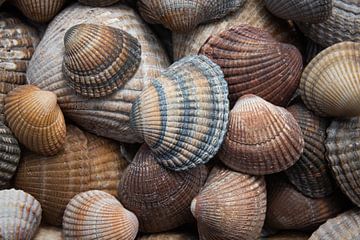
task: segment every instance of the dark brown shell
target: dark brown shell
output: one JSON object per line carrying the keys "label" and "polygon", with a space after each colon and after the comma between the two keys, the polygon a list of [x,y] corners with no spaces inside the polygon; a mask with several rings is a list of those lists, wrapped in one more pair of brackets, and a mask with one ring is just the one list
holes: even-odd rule
{"label": "dark brown shell", "polygon": [[112,5],[122,0],[77,0],[81,3],[85,5],[87,5],[97,7],[103,7]]}

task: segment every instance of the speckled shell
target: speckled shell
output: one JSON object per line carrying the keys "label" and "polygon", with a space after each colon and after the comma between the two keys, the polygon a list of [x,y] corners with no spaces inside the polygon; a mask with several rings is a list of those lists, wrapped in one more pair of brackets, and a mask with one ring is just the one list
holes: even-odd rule
{"label": "speckled shell", "polygon": [[39,202],[32,196],[24,191],[20,190],[10,189],[12,190],[1,190],[0,193],[0,238],[6,240],[30,240],[32,239],[40,224],[41,220],[41,216],[42,210]]}
{"label": "speckled shell", "polygon": [[91,24],[79,24],[70,28],[66,33],[64,38],[65,52],[63,63],[63,73],[68,80],[71,87],[79,94],[88,97],[102,97],[110,94],[123,86],[136,72],[139,66],[141,59],[141,47],[137,39],[122,30],[107,26]]}
{"label": "speckled shell", "polygon": [[87,5],[97,7],[103,7],[112,5],[120,1],[121,0],[77,0],[81,3],[85,5]]}
{"label": "speckled shell", "polygon": [[191,204],[191,210],[197,221],[200,240],[207,240],[211,239],[226,240],[245,239],[243,240],[259,239],[264,222],[266,210],[266,192],[265,181],[263,177],[251,176],[229,170],[221,166],[215,166],[211,172],[204,186],[200,192],[193,200]]}
{"label": "speckled shell", "polygon": [[221,67],[229,86],[229,97],[233,106],[238,98],[246,94],[254,94],[276,105],[286,106],[299,85],[302,69],[302,57],[300,52],[292,45],[280,43],[264,30],[246,25],[242,25],[231,28],[216,35],[211,36],[200,49],[199,53],[205,55]]}
{"label": "speckled shell", "polygon": [[41,224],[33,239],[34,240],[64,240],[62,233],[62,229],[58,227],[53,227]]}
{"label": "speckled shell", "polygon": [[[49,26],[32,59],[29,65],[27,76],[30,83],[38,86],[42,89],[55,92],[58,97],[58,102],[66,117],[74,121],[87,131],[123,142],[136,142],[142,140],[130,129],[129,116],[132,105],[136,98],[149,83],[151,78],[157,77],[162,69],[168,67],[168,59],[164,51],[156,37],[136,13],[131,8],[120,4],[105,8],[96,8],[85,6],[78,4],[73,4],[61,12],[53,21]],[[64,50],[63,38],[66,32],[70,27],[82,23],[86,23],[101,24],[117,28],[127,32],[138,39],[142,48],[141,63],[137,72],[121,89],[108,96],[101,99],[91,99],[80,96],[73,91],[68,85],[66,80],[62,72],[62,66]]]}
{"label": "speckled shell", "polygon": [[142,236],[137,238],[137,240],[198,240],[198,237],[194,234],[189,233],[185,232],[175,231],[174,232],[170,232],[154,234],[146,235]]}
{"label": "speckled shell", "polygon": [[118,197],[124,207],[135,213],[138,218],[140,224],[139,229],[144,232],[161,232],[173,229],[191,220],[190,205],[192,199],[199,191],[206,179],[207,175],[206,167],[202,165],[197,168],[184,172],[176,172],[168,170],[157,163],[153,154],[145,143],[140,149],[132,162],[124,172],[119,185]]}
{"label": "speckled shell", "polygon": [[54,155],[61,150],[65,141],[66,131],[66,127],[64,117],[59,106],[57,104],[57,98],[54,93],[47,91],[41,91],[38,87],[30,85],[24,85],[18,87],[6,95],[5,100],[5,118],[10,128],[19,141],[30,150],[43,155]]}
{"label": "speckled shell", "polygon": [[64,150],[57,155],[52,157],[44,157],[30,153],[23,154],[23,158],[19,166],[15,179],[15,186],[30,193],[39,200],[42,205],[44,220],[50,224],[55,225],[61,225],[63,213],[70,199],[80,192],[91,190],[102,190],[116,196],[117,189],[123,169],[128,165],[119,152],[118,144],[109,140],[84,132],[72,125],[67,125],[67,132],[66,141],[64,145]]}
{"label": "speckled shell", "polygon": [[360,43],[350,42],[344,42],[331,46],[323,51],[314,58],[305,69],[302,75],[300,85],[301,97],[308,108],[320,116],[343,117],[348,117],[360,115]]}
{"label": "speckled shell", "polygon": [[87,239],[118,240],[134,240],[137,234],[139,224],[136,216],[131,212],[124,208],[120,202],[113,196],[105,192],[96,190],[92,190],[78,194],[73,198],[69,202],[64,213],[63,220],[63,231],[65,239],[72,239],[76,240]]}

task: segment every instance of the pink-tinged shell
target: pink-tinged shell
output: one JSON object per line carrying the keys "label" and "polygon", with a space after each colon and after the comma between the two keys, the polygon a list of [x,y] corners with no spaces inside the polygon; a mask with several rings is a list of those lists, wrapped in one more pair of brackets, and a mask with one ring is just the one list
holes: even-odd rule
{"label": "pink-tinged shell", "polygon": [[81,4],[97,7],[103,7],[112,5],[120,1],[121,0],[78,0]]}

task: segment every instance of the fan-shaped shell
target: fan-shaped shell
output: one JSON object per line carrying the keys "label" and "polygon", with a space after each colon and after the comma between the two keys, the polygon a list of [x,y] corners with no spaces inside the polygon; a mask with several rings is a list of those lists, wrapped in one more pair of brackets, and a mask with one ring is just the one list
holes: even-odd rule
{"label": "fan-shaped shell", "polygon": [[73,198],[69,202],[64,213],[63,222],[63,227],[64,237],[67,239],[75,239],[73,240],[84,239],[121,240],[134,240],[137,234],[139,224],[136,216],[131,212],[124,208],[120,202],[113,196],[105,192],[96,190],[92,190],[78,194]]}
{"label": "fan-shaped shell", "polygon": [[24,191],[20,190],[10,189],[12,190],[1,190],[0,193],[0,239],[9,239],[30,240],[32,239],[40,224],[41,220],[41,214],[42,212],[40,204],[34,197]]}
{"label": "fan-shaped shell", "polygon": [[33,239],[34,240],[64,240],[63,236],[62,235],[62,229],[58,227],[54,227],[41,224]]}
{"label": "fan-shaped shell", "polygon": [[301,96],[306,106],[320,116],[334,116],[332,117],[356,116],[360,114],[360,43],[350,42],[342,42],[334,45],[324,50],[312,60],[303,72],[300,84]]}
{"label": "fan-shaped shell", "polygon": [[72,125],[68,125],[66,139],[63,150],[58,155],[50,157],[43,157],[35,154],[29,153],[24,154],[15,178],[15,186],[24,190],[30,193],[37,198],[42,205],[43,211],[43,216],[46,222],[53,225],[61,225],[62,217],[67,204],[72,197],[81,192],[91,190],[102,190],[116,196],[117,189],[123,170],[127,164],[120,154],[118,144],[109,140],[98,137],[84,132]]}
{"label": "fan-shaped shell", "polygon": [[41,91],[38,87],[30,85],[23,85],[25,86],[20,86],[10,92],[5,98],[5,114],[6,120],[10,128],[21,143],[25,145],[30,150],[43,155],[54,155],[61,150],[65,141],[66,131],[65,120],[60,108],[57,104],[57,98],[54,93],[47,91]]}
{"label": "fan-shaped shell", "polygon": [[112,5],[120,1],[121,0],[77,0],[81,3],[85,5],[87,5],[97,7],[103,7]]}
{"label": "fan-shaped shell", "polygon": [[138,240],[198,240],[198,237],[194,234],[189,233],[185,232],[175,231],[174,232],[170,232],[154,234],[146,235],[139,237]]}

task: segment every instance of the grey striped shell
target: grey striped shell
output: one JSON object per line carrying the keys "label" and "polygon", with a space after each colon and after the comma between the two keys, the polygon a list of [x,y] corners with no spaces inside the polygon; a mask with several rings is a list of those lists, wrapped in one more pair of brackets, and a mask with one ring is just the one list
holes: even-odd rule
{"label": "grey striped shell", "polygon": [[98,7],[103,7],[112,5],[120,1],[121,0],[77,0],[81,3],[85,5],[93,6]]}
{"label": "grey striped shell", "polygon": [[229,105],[227,84],[221,71],[220,67],[215,64],[205,56],[190,56],[182,59],[172,65],[157,78],[152,81],[150,86],[146,88],[133,105],[130,119],[132,128],[143,138],[153,152],[156,160],[162,165],[173,170],[186,170],[207,162],[216,154],[222,142],[226,132],[228,119]]}

